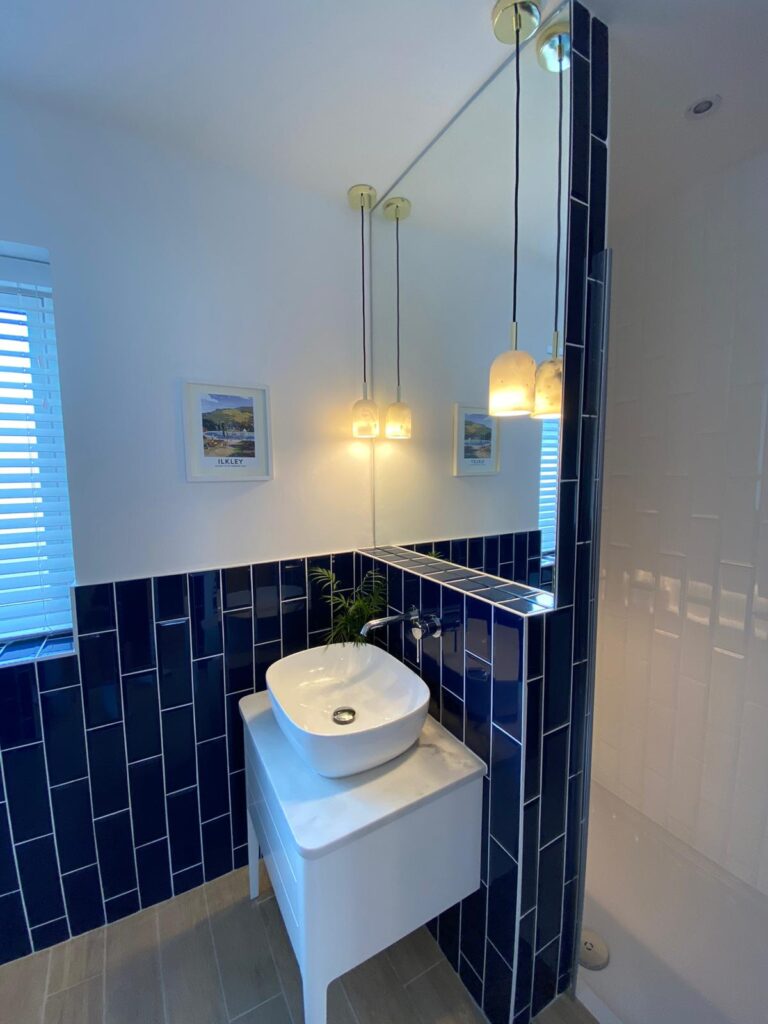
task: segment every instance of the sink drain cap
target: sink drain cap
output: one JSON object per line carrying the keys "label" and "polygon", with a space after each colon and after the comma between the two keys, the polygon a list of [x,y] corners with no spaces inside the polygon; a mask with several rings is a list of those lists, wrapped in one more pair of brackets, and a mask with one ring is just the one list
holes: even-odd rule
{"label": "sink drain cap", "polygon": [[342,706],[333,711],[332,718],[335,723],[339,725],[347,725],[353,723],[356,717],[356,710],[347,706]]}

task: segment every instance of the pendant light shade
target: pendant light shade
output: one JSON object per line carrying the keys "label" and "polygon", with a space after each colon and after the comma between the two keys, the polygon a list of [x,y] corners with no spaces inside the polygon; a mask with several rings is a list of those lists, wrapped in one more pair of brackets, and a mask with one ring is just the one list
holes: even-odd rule
{"label": "pendant light shade", "polygon": [[534,408],[536,369],[535,359],[528,353],[517,349],[517,324],[513,323],[511,328],[512,348],[496,357],[491,366],[489,382],[489,412],[491,416],[505,417],[530,415]]}
{"label": "pendant light shade", "polygon": [[534,407],[532,418],[541,420],[561,418],[562,406],[563,360],[558,356],[559,346],[559,334],[555,330],[553,340],[553,357],[541,363],[536,370]]}
{"label": "pendant light shade", "polygon": [[411,438],[412,426],[412,416],[410,407],[401,400],[400,356],[401,352],[400,315],[400,249],[399,234],[400,222],[409,216],[411,209],[411,202],[403,197],[392,197],[384,203],[383,212],[386,219],[394,221],[395,225],[396,333],[396,371],[397,393],[396,401],[390,404],[387,409],[385,423],[385,437],[391,440],[405,440]]}
{"label": "pendant light shade", "polygon": [[365,238],[365,212],[371,210],[376,201],[376,191],[372,186],[362,184],[352,186],[347,193],[349,204],[354,211],[359,210],[360,221],[361,285],[363,394],[361,399],[354,403],[352,411],[352,436],[357,439],[372,439],[378,437],[380,432],[378,406],[368,397],[367,356],[366,293]]}

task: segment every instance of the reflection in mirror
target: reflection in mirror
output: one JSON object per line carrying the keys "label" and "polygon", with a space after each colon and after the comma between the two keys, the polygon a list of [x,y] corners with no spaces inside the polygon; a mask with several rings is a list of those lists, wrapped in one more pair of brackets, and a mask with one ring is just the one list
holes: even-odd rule
{"label": "reflection in mirror", "polygon": [[[412,546],[452,561],[544,589],[551,589],[554,561],[559,445],[559,419],[539,420],[527,416],[493,417],[489,415],[489,372],[494,359],[509,347],[513,310],[516,61],[512,56],[383,197],[372,216],[373,360],[376,399],[382,409],[397,399],[399,370],[401,396],[413,415],[410,439],[380,439],[375,446],[375,544]],[[561,326],[565,272],[570,74],[545,70],[536,47],[552,25],[569,18],[566,4],[523,48],[520,60],[520,134],[518,280],[517,318],[520,350],[530,353],[537,365],[552,358],[553,328]],[[410,200],[410,215],[399,223],[390,216],[393,196]],[[562,235],[558,260],[558,170],[563,184],[560,211]],[[556,287],[559,264],[560,299],[556,322]]]}

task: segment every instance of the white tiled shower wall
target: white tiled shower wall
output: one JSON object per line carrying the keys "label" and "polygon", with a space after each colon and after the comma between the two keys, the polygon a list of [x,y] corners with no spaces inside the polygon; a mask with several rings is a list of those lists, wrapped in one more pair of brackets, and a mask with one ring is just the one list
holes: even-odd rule
{"label": "white tiled shower wall", "polygon": [[604,786],[744,881],[768,894],[768,467],[765,444],[768,377],[768,153],[763,153],[662,203],[636,220],[613,229],[615,254],[609,374],[593,775]]}

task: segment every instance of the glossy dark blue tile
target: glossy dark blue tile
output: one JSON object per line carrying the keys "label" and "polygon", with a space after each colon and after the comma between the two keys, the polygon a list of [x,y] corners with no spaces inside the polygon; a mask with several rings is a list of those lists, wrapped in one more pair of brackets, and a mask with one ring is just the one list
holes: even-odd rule
{"label": "glossy dark blue tile", "polygon": [[95,839],[92,818],[89,783],[87,779],[82,779],[51,790],[51,798],[60,868],[62,873],[70,872],[96,862]]}
{"label": "glossy dark blue tile", "polygon": [[558,935],[560,928],[564,856],[564,839],[559,839],[540,850],[537,904],[537,949],[541,949]]}
{"label": "glossy dark blue tile", "polygon": [[28,955],[32,950],[21,898],[21,894],[17,892],[0,897],[0,919],[4,923],[0,931],[0,964]]}
{"label": "glossy dark blue tile", "polygon": [[492,742],[490,833],[510,854],[518,851],[520,806],[520,794],[522,782],[521,767],[522,750],[521,745],[494,726]]}
{"label": "glossy dark blue tile", "polygon": [[130,762],[156,756],[161,753],[160,720],[157,677],[155,669],[122,678],[127,757]]}
{"label": "glossy dark blue tile", "polygon": [[461,742],[463,742],[464,736],[464,706],[463,701],[448,690],[443,689],[442,693],[441,716],[441,724]]}
{"label": "glossy dark blue tile", "polygon": [[[588,230],[588,208],[574,198],[570,203],[569,226],[569,267],[568,292],[566,306],[566,343],[575,346],[582,345],[584,336]],[[586,137],[584,144],[588,153],[589,141]],[[585,188],[587,183],[587,173],[585,169],[584,178]],[[567,374],[567,356],[565,368]]]}
{"label": "glossy dark blue tile", "polygon": [[543,729],[547,733],[568,721],[570,711],[571,689],[572,630],[573,615],[571,609],[565,608],[554,612],[547,617],[545,624],[545,659]]}
{"label": "glossy dark blue tile", "polygon": [[194,719],[192,705],[162,711],[162,728],[164,755],[166,792],[170,793],[196,784]]}
{"label": "glossy dark blue tile", "polygon": [[254,684],[255,692],[260,692],[266,689],[266,673],[268,668],[281,657],[281,644],[279,640],[274,642],[259,645],[254,648]]}
{"label": "glossy dark blue tile", "polygon": [[326,631],[331,627],[331,608],[329,602],[330,592],[324,582],[313,578],[312,569],[324,569],[329,570],[331,566],[331,556],[322,556],[308,559],[308,627],[311,632]]}
{"label": "glossy dark blue tile", "polygon": [[87,735],[93,807],[95,818],[127,808],[129,803],[128,793],[126,759],[122,725],[118,724],[89,731]]}
{"label": "glossy dark blue tile", "polygon": [[601,283],[589,279],[587,287],[587,319],[585,345],[585,359],[582,404],[582,410],[585,415],[597,416],[599,412],[602,368],[602,321],[604,288]]}
{"label": "glossy dark blue tile", "polygon": [[513,1013],[520,1014],[530,1004],[533,978],[533,968],[535,952],[535,911],[531,910],[521,917],[519,931],[519,940]]}
{"label": "glossy dark blue tile", "polygon": [[531,680],[543,675],[543,643],[544,619],[540,616],[533,616],[526,621],[527,639],[527,679]]}
{"label": "glossy dark blue tile", "polygon": [[172,620],[188,617],[189,612],[186,574],[180,574],[154,578],[155,618],[157,622]]}
{"label": "glossy dark blue tile", "polygon": [[586,692],[587,662],[573,665],[571,709],[571,730],[570,745],[569,774],[572,774],[580,769],[584,762],[586,727],[586,706],[587,696]]}
{"label": "glossy dark blue tile", "polygon": [[518,867],[516,862],[492,837],[490,846],[488,921],[488,937],[509,964],[514,963],[518,880]]}
{"label": "glossy dark blue tile", "polygon": [[[126,810],[95,821],[96,837],[99,863],[105,901],[136,888],[136,877],[130,817],[130,813]],[[109,907],[107,913],[109,919]]]}
{"label": "glossy dark blue tile", "polygon": [[464,698],[464,599],[461,595],[445,590],[443,596],[442,625],[443,629],[442,644],[442,685],[460,698]]}
{"label": "glossy dark blue tile", "polygon": [[217,569],[204,572],[189,574],[190,619],[193,657],[197,658],[210,656],[221,653],[223,648],[221,616],[222,610],[220,575]]}
{"label": "glossy dark blue tile", "polygon": [[54,836],[46,836],[16,846],[19,876],[30,928],[58,918],[64,914],[64,905],[57,863]]}
{"label": "glossy dark blue tile", "polygon": [[468,543],[466,538],[452,540],[450,547],[450,559],[452,562],[462,566],[467,566],[467,561]]}
{"label": "glossy dark blue tile", "polygon": [[232,819],[232,841],[235,848],[247,843],[247,831],[245,770],[232,773],[229,778],[231,815]]}
{"label": "glossy dark blue tile", "polygon": [[33,745],[10,750],[3,753],[6,792],[15,843],[20,843],[49,833],[52,827],[49,806],[43,743]]}
{"label": "glossy dark blue tile", "polygon": [[490,761],[491,699],[491,667],[468,653],[466,659],[465,704],[465,743],[472,750],[488,765]]}
{"label": "glossy dark blue tile", "polygon": [[[590,100],[589,89],[590,69],[589,62],[577,53],[573,53],[571,67],[571,196],[585,204],[589,201],[589,151],[590,129]],[[570,281],[571,267],[569,263],[569,285]]]}
{"label": "glossy dark blue tile", "polygon": [[244,732],[242,718],[239,711],[239,703],[243,695],[234,694],[226,696],[227,741],[229,756],[229,771],[237,771],[244,768]]}
{"label": "glossy dark blue tile", "polygon": [[[419,607],[421,598],[420,593],[420,579],[412,574],[405,572],[403,582],[403,602],[406,608],[414,606]],[[420,652],[418,643],[414,640],[411,630],[405,628],[403,636],[403,655],[405,660],[412,665],[418,667],[420,660]]]}
{"label": "glossy dark blue tile", "polygon": [[352,589],[354,586],[354,559],[352,551],[332,554],[332,569],[336,576],[339,584],[339,589]]}
{"label": "glossy dark blue tile", "polygon": [[252,603],[251,566],[247,565],[222,570],[222,579],[224,598],[224,611],[243,608],[250,608]]}
{"label": "glossy dark blue tile", "polygon": [[561,481],[559,488],[558,548],[557,557],[557,603],[564,607],[572,603],[574,591],[574,581],[576,538],[576,481]]}
{"label": "glossy dark blue tile", "polygon": [[487,886],[482,885],[471,895],[462,901],[461,922],[461,940],[460,944],[461,954],[465,957],[476,973],[482,976],[484,965],[484,958],[485,938],[487,927],[487,915],[488,893]]}
{"label": "glossy dark blue tile", "polygon": [[138,891],[135,889],[131,891],[106,900],[105,905],[106,918],[108,923],[111,923],[134,914],[141,910]]}
{"label": "glossy dark blue tile", "polygon": [[204,883],[203,868],[201,863],[173,874],[173,885],[174,895],[179,895]]}
{"label": "glossy dark blue tile", "polygon": [[469,992],[472,998],[478,1006],[482,1006],[482,979],[471,966],[466,958],[462,955],[460,958],[459,973],[461,980],[465,987]]}
{"label": "glossy dark blue tile", "polygon": [[160,699],[162,709],[169,708],[188,703],[191,699],[190,661],[191,657],[190,632],[187,620],[178,620],[157,624],[157,643]]}
{"label": "glossy dark blue tile", "polygon": [[282,632],[283,654],[285,656],[307,649],[308,643],[307,612],[307,603],[306,598],[282,602]]}
{"label": "glossy dark blue tile", "polygon": [[70,935],[66,917],[61,917],[58,919],[32,928],[31,931],[33,946],[35,951],[41,951],[66,940],[70,938]]}
{"label": "glossy dark blue tile", "polygon": [[526,747],[525,754],[525,801],[539,795],[540,788],[542,726],[542,690],[543,682],[540,678],[527,683]]}
{"label": "glossy dark blue tile", "polygon": [[193,670],[194,706],[196,733],[197,742],[201,742],[225,734],[223,657],[214,657],[195,662]]}
{"label": "glossy dark blue tile", "polygon": [[39,741],[42,737],[38,695],[34,664],[0,668],[0,749],[5,749]]}
{"label": "glossy dark blue tile", "polygon": [[565,831],[565,820],[567,781],[568,744],[569,732],[568,727],[564,727],[544,736],[543,741],[540,841],[542,846],[559,836]]}
{"label": "glossy dark blue tile", "polygon": [[584,416],[582,420],[582,433],[580,453],[580,482],[578,508],[578,521],[577,540],[582,542],[590,540],[592,535],[592,526],[594,519],[594,501],[595,489],[594,484],[596,469],[598,434],[598,423],[596,418]]}
{"label": "glossy dark blue tile", "polygon": [[539,801],[535,799],[525,804],[523,812],[522,874],[521,881],[521,915],[526,914],[535,907],[537,894],[538,855],[539,849]]}
{"label": "glossy dark blue tile", "polygon": [[120,692],[116,632],[106,632],[80,638],[79,645],[83,695],[87,727],[100,726],[121,720],[122,710]]}
{"label": "glossy dark blue tile", "polygon": [[467,565],[472,568],[483,570],[484,556],[484,544],[482,536],[481,537],[469,538],[467,544]]}
{"label": "glossy dark blue tile", "polygon": [[518,740],[522,739],[523,695],[524,691],[523,670],[523,654],[524,620],[500,608],[494,608],[494,617],[493,706],[493,721]]}
{"label": "glossy dark blue tile", "polygon": [[7,807],[6,803],[0,803],[0,897],[19,888],[14,858]]}
{"label": "glossy dark blue tile", "polygon": [[209,881],[232,870],[233,862],[230,817],[228,813],[224,816],[202,824],[203,853],[203,862],[205,881]]}
{"label": "glossy dark blue tile", "polygon": [[486,942],[486,963],[485,984],[483,1002],[483,1009],[490,1024],[508,1024],[512,995],[512,971],[490,942]]}
{"label": "glossy dark blue tile", "polygon": [[38,662],[37,667],[39,686],[41,692],[79,684],[80,679],[79,674],[77,657],[73,655],[66,657],[58,657]]}
{"label": "glossy dark blue tile", "polygon": [[41,695],[41,705],[48,769],[49,785],[54,786],[88,775],[81,695],[79,686],[47,692]]}
{"label": "glossy dark blue tile", "polygon": [[608,68],[609,62],[608,45],[608,30],[604,23],[594,17],[592,24],[591,80],[592,122],[592,132],[603,140],[607,140],[608,130]]}
{"label": "glossy dark blue tile", "polygon": [[201,863],[200,823],[198,804],[198,795],[195,788],[167,796],[167,807],[172,869],[174,873]]}
{"label": "glossy dark blue tile", "polygon": [[129,779],[134,840],[136,847],[152,842],[165,836],[166,832],[165,803],[163,787],[163,779],[162,758],[156,757],[129,766]]}
{"label": "glossy dark blue tile", "polygon": [[589,258],[605,249],[606,217],[607,159],[607,148],[605,144],[593,138],[591,144],[591,192],[589,218],[588,252]]}
{"label": "glossy dark blue tile", "polygon": [[306,596],[306,563],[304,559],[294,559],[287,561],[281,561],[280,565],[281,587],[281,600],[285,601]]}
{"label": "glossy dark blue tile", "polygon": [[253,690],[254,682],[253,637],[253,616],[249,608],[226,613],[224,617],[225,651],[225,669],[226,687],[228,692],[241,692],[245,690]]}
{"label": "glossy dark blue tile", "polygon": [[481,879],[484,883],[488,884],[488,852],[490,825],[490,780],[487,775],[482,778],[482,823],[481,846]]}
{"label": "glossy dark blue tile", "polygon": [[[581,415],[584,350],[580,345],[566,345],[563,391],[563,406],[560,475],[560,480],[574,480],[578,477],[581,428]],[[549,575],[546,568],[542,574],[542,581]]]}
{"label": "glossy dark blue tile", "polygon": [[590,15],[584,6],[576,0],[573,1],[572,8],[572,44],[574,49],[588,59],[590,58]]}
{"label": "glossy dark blue tile", "polygon": [[564,888],[563,905],[563,915],[561,937],[559,971],[569,971],[573,965],[576,943],[576,932],[578,913],[578,882],[574,879],[567,883]]}
{"label": "glossy dark blue tile", "polygon": [[170,898],[173,894],[170,870],[169,854],[167,840],[164,838],[137,850],[136,854],[138,877],[138,884],[141,907],[144,908]]}
{"label": "glossy dark blue tile", "polygon": [[583,773],[579,772],[570,778],[568,784],[568,805],[565,866],[565,881],[575,878],[578,872],[582,834],[581,829],[583,793]]}
{"label": "glossy dark blue tile", "polygon": [[532,1013],[537,1014],[547,1006],[556,996],[557,982],[557,973],[559,954],[559,942],[555,940],[536,955],[534,966],[534,975],[532,1005]]}
{"label": "glossy dark blue tile", "polygon": [[62,878],[68,919],[72,936],[74,936],[104,925],[105,919],[98,868],[94,864],[85,868],[66,875]]}
{"label": "glossy dark blue tile", "polygon": [[439,915],[439,926],[438,930],[440,947],[454,970],[458,969],[460,938],[460,916],[461,904],[458,903]]}
{"label": "glossy dark blue tile", "polygon": [[150,578],[116,583],[115,587],[118,625],[121,672],[127,673],[145,670],[155,666],[154,633],[152,590]]}
{"label": "glossy dark blue tile", "polygon": [[485,572],[495,575],[498,574],[499,560],[499,544],[498,537],[486,537],[484,540],[484,548],[483,567]]}
{"label": "glossy dark blue tile", "polygon": [[201,818],[203,822],[229,812],[227,745],[225,737],[198,744],[197,751],[200,808]]}
{"label": "glossy dark blue tile", "polygon": [[77,629],[78,634],[96,633],[110,630],[115,628],[115,619],[113,585],[110,583],[76,587],[74,592],[75,596],[75,610]]}
{"label": "glossy dark blue tile", "polygon": [[484,601],[468,596],[466,600],[465,614],[466,618],[465,640],[467,652],[468,652],[490,663],[492,656],[491,625],[492,606]]}

